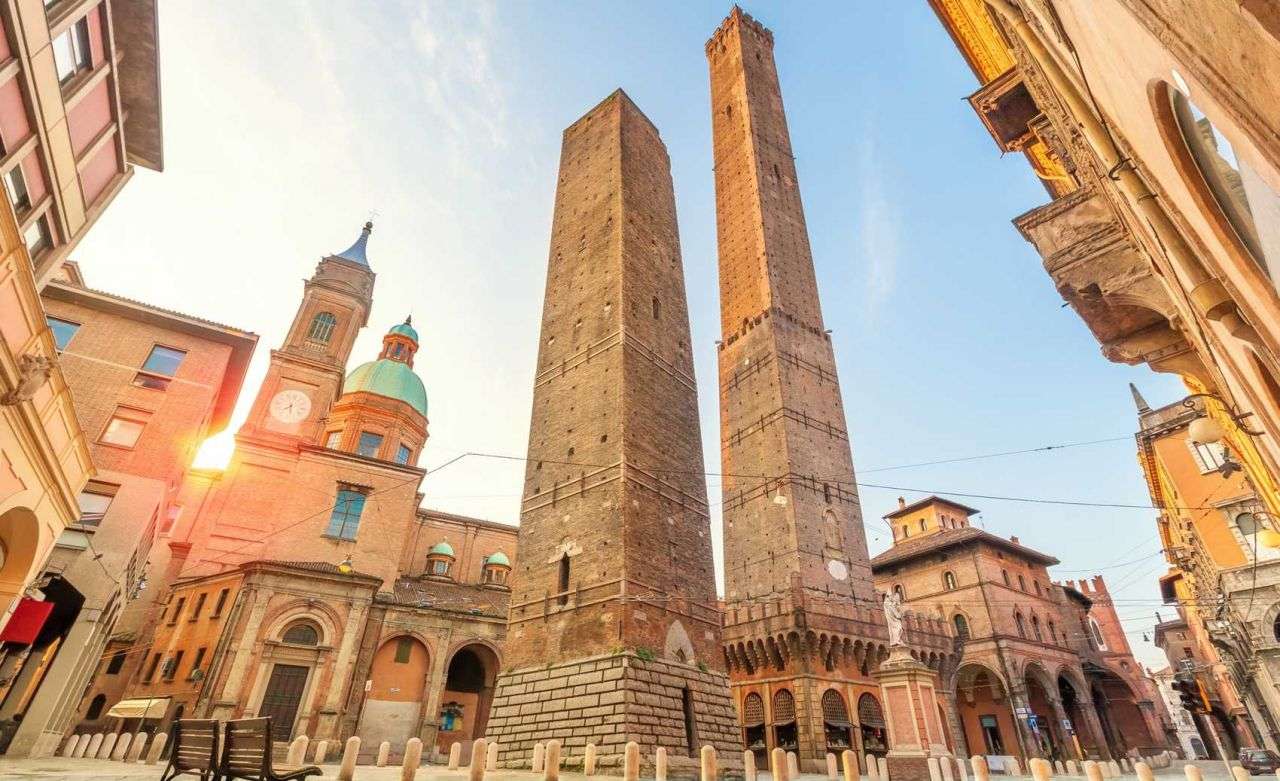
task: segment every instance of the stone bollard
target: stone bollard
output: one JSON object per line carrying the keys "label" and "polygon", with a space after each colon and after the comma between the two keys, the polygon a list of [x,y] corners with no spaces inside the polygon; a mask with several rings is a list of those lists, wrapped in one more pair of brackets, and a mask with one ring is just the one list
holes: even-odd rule
{"label": "stone bollard", "polygon": [[92,737],[89,733],[82,733],[78,738],[72,756],[74,758],[82,758],[85,754]]}
{"label": "stone bollard", "polygon": [[1202,781],[1202,774],[1199,768],[1193,764],[1186,764],[1184,767],[1184,774],[1187,781]]}
{"label": "stone bollard", "polygon": [[150,747],[146,756],[146,764],[153,765],[157,763],[165,748],[167,741],[167,733],[163,732],[158,732],[152,738]]}
{"label": "stone bollard", "polygon": [[414,737],[408,740],[405,747],[404,755],[402,764],[400,781],[414,781],[414,777],[419,766],[421,758],[422,748],[422,742],[420,738]]}
{"label": "stone bollard", "polygon": [[640,748],[638,743],[634,741],[629,741],[625,746],[624,752],[623,781],[638,781],[640,772]]}
{"label": "stone bollard", "polygon": [[1061,775],[1065,774],[1065,766],[1061,760],[1055,760],[1054,765],[1054,771],[1056,775]]}
{"label": "stone bollard", "polygon": [[455,770],[459,769],[461,758],[461,745],[459,742],[455,742],[450,746],[448,758],[448,770]]}
{"label": "stone bollard", "polygon": [[940,769],[943,781],[955,781],[953,765],[950,759],[942,756],[939,760]]}
{"label": "stone bollard", "polygon": [[383,767],[387,765],[389,758],[391,747],[391,743],[388,741],[383,741],[379,746],[375,764],[378,767]]}
{"label": "stone bollard", "polygon": [[718,765],[716,751],[713,745],[703,745],[700,751],[700,759],[701,781],[717,781],[718,771]]}
{"label": "stone bollard", "polygon": [[115,732],[104,736],[104,738],[96,755],[97,759],[109,759],[116,743],[119,737]]}
{"label": "stone bollard", "polygon": [[955,761],[958,772],[958,777],[959,781],[968,781],[968,763],[961,757],[956,757],[954,761]]}
{"label": "stone bollard", "polygon": [[755,755],[753,751],[749,750],[743,750],[743,777],[744,781],[757,781],[757,772],[755,764]]}
{"label": "stone bollard", "polygon": [[1111,773],[1111,776],[1117,778],[1122,775],[1119,764],[1115,760],[1111,760],[1108,764],[1108,767]]}
{"label": "stone bollard", "polygon": [[877,766],[880,777],[883,781],[889,781],[890,778],[888,770],[887,761],[885,757],[877,757]]}
{"label": "stone bollard", "polygon": [[132,743],[132,733],[123,733],[119,738],[112,752],[111,759],[118,761],[124,761],[126,755]]}
{"label": "stone bollard", "polygon": [[936,757],[927,757],[927,768],[930,781],[942,781],[941,776],[940,765]]}
{"label": "stone bollard", "polygon": [[329,740],[325,739],[316,742],[313,757],[313,763],[317,765],[324,763],[327,757]]}
{"label": "stone bollard", "polygon": [[989,768],[985,756],[981,755],[973,755],[970,761],[974,776],[975,781],[989,781]]}
{"label": "stone bollard", "polygon": [[498,768],[497,764],[499,755],[500,745],[496,740],[488,744],[486,755],[486,772],[496,771]]}
{"label": "stone bollard", "polygon": [[126,760],[129,762],[139,762],[143,758],[145,749],[149,738],[148,733],[142,732],[138,734],[131,748],[130,753]]}
{"label": "stone bollard", "polygon": [[798,766],[798,758],[795,752],[788,751],[786,754],[786,764],[788,776],[789,779],[797,779],[800,774]]}
{"label": "stone bollard", "polygon": [[1250,773],[1241,767],[1236,765],[1232,765],[1232,773],[1236,781],[1249,781],[1250,777]]}
{"label": "stone bollard", "polygon": [[1100,763],[1092,760],[1086,760],[1083,764],[1083,770],[1085,777],[1091,781],[1101,781],[1103,777]]}
{"label": "stone bollard", "polygon": [[844,750],[841,755],[843,770],[843,781],[861,781],[856,752],[849,750]]}
{"label": "stone bollard", "polygon": [[1075,760],[1068,760],[1065,764],[1065,773],[1068,775],[1074,776],[1079,774],[1078,766]]}
{"label": "stone bollard", "polygon": [[1017,776],[1022,776],[1022,769],[1020,764],[1016,758],[1011,758],[1005,762],[1005,770],[1008,775]]}
{"label": "stone bollard", "polygon": [[828,781],[838,781],[838,763],[835,754],[828,751],[825,756],[826,768]]}
{"label": "stone bollard", "polygon": [[584,751],[583,768],[583,774],[589,776],[595,774],[596,766],[597,752],[595,744],[590,742],[585,745]]}
{"label": "stone bollard", "polygon": [[536,743],[533,749],[531,761],[531,772],[540,774],[543,770],[545,759],[545,744],[541,743]]}
{"label": "stone bollard", "polygon": [[780,748],[775,748],[771,751],[770,758],[770,768],[771,776],[774,781],[788,781],[789,777],[787,771],[787,758],[785,750]]}
{"label": "stone bollard", "polygon": [[665,747],[658,747],[655,752],[655,781],[667,781],[668,767],[667,753]]}
{"label": "stone bollard", "polygon": [[76,746],[79,741],[79,736],[74,734],[69,736],[64,744],[59,756],[66,758],[70,758],[73,754]]}
{"label": "stone bollard", "polygon": [[544,781],[558,781],[559,777],[561,758],[561,748],[560,741],[555,738],[547,742],[543,777]]}
{"label": "stone bollard", "polygon": [[95,758],[100,747],[103,741],[104,735],[101,733],[94,733],[91,738],[84,754],[83,753],[84,758]]}
{"label": "stone bollard", "polygon": [[866,753],[864,759],[869,779],[879,779],[878,770],[874,754]]}
{"label": "stone bollard", "polygon": [[361,743],[361,739],[357,736],[353,736],[348,738],[345,744],[340,766],[337,777],[339,781],[353,781],[358,756]]}
{"label": "stone bollard", "polygon": [[1029,761],[1031,774],[1035,781],[1048,781],[1051,777],[1051,772],[1049,762],[1041,758],[1034,758]]}
{"label": "stone bollard", "polygon": [[1154,774],[1152,768],[1147,762],[1140,761],[1135,763],[1134,768],[1139,781],[1154,781]]}
{"label": "stone bollard", "polygon": [[285,764],[292,766],[302,765],[305,760],[306,751],[309,741],[308,735],[299,735],[290,743]]}
{"label": "stone bollard", "polygon": [[484,781],[488,749],[488,744],[486,738],[478,738],[473,741],[469,772],[469,781]]}
{"label": "stone bollard", "polygon": [[1121,772],[1125,774],[1131,772],[1131,768],[1130,761],[1126,758],[1122,758],[1119,760],[1120,768]]}

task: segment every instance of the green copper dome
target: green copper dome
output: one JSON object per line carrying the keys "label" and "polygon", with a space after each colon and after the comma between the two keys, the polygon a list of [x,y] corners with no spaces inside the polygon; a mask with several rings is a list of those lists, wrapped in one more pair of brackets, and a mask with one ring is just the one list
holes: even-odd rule
{"label": "green copper dome", "polygon": [[378,360],[362,364],[348,374],[343,386],[343,394],[359,392],[367,392],[406,402],[426,418],[428,406],[427,395],[422,381],[407,364],[397,361],[383,358]]}
{"label": "green copper dome", "polygon": [[450,544],[446,541],[442,540],[430,549],[429,554],[437,554],[451,557],[455,556],[454,550]]}
{"label": "green copper dome", "polygon": [[404,323],[398,324],[392,327],[389,332],[391,334],[396,334],[405,336],[411,339],[417,344],[419,341],[418,332],[412,326],[408,319]]}
{"label": "green copper dome", "polygon": [[510,561],[506,555],[501,551],[497,551],[487,557],[486,564],[507,566],[510,567],[511,565]]}

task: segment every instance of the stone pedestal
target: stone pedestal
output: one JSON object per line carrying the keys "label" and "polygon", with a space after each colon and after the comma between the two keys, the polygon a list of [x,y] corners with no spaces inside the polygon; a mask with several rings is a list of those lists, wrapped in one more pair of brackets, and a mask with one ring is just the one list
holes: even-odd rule
{"label": "stone pedestal", "polygon": [[891,647],[889,658],[872,674],[880,686],[890,748],[886,758],[889,776],[892,781],[930,781],[929,758],[950,758],[940,716],[936,674],[932,669],[914,659],[906,646]]}

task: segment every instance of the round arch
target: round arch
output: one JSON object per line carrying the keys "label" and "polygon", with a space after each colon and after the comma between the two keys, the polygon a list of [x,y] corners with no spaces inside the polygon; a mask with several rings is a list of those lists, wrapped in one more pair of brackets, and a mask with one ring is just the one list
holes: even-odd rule
{"label": "round arch", "polygon": [[394,745],[402,745],[416,734],[423,715],[422,710],[429,695],[431,672],[431,653],[426,643],[414,633],[400,633],[384,639],[373,655],[369,676],[369,686],[361,711],[358,732],[362,740],[371,745],[387,741]]}
{"label": "round arch", "polygon": [[0,515],[0,591],[0,615],[6,615],[12,603],[22,594],[40,549],[41,530],[39,521],[32,510],[22,506],[9,508]]}
{"label": "round arch", "polygon": [[1004,677],[994,668],[976,660],[962,662],[956,669],[952,681],[957,714],[970,754],[1004,755],[1021,753],[1009,696],[1010,688]]}
{"label": "round arch", "polygon": [[484,735],[491,706],[496,679],[500,669],[500,659],[497,649],[487,640],[476,638],[457,643],[450,649],[445,665],[445,679],[442,684],[438,717],[437,748],[444,753],[455,742],[464,743],[464,754],[471,741]]}

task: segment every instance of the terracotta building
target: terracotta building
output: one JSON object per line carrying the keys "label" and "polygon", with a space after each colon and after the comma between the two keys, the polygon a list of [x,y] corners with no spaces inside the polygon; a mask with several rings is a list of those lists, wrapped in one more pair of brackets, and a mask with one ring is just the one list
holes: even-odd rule
{"label": "terracotta building", "polygon": [[911,609],[952,625],[960,659],[942,675],[942,687],[954,706],[947,714],[954,733],[956,753],[1063,759],[1103,758],[1165,749],[1161,706],[1132,653],[1101,576],[1079,584],[1053,582],[1047,570],[1059,560],[1020,543],[1017,537],[1004,539],[969,524],[975,509],[935,496],[909,504],[901,500],[899,508],[884,517],[893,530],[894,545],[871,562],[877,588],[899,593]]}
{"label": "terracotta building", "polygon": [[[378,354],[348,370],[351,347],[372,306],[374,275],[366,252],[372,226],[368,224],[351,248],[322,258],[303,290],[296,318],[272,360],[225,470],[190,469],[172,487],[162,555],[152,555],[153,599],[129,630],[116,636],[79,702],[79,732],[169,731],[174,718],[199,716],[223,719],[270,714],[278,740],[300,734],[336,741],[360,734],[370,752],[389,739],[397,755],[411,736],[440,749],[484,734],[500,663],[516,535],[512,527],[419,508],[424,470],[415,466],[428,439],[428,399],[423,382],[413,369],[420,337],[409,320],[388,329]],[[185,435],[179,431],[172,450],[186,454]]]}
{"label": "terracotta building", "polygon": [[[705,45],[710,72],[722,334],[719,348],[725,575],[724,648],[744,742],[756,753],[759,766],[774,746],[797,751],[802,771],[825,772],[825,754],[853,747],[860,757],[887,751],[886,725],[878,685],[870,675],[887,654],[887,635],[880,599],[873,586],[831,338],[824,324],[774,58],[772,33],[736,6]],[[945,623],[926,617],[909,625],[908,638],[918,656],[936,670],[945,666],[953,650]],[[739,475],[768,475],[768,479],[743,478]]]}
{"label": "terracotta building", "polygon": [[1231,757],[1242,746],[1276,746],[1280,698],[1275,687],[1280,678],[1280,634],[1275,626],[1280,604],[1273,592],[1280,579],[1280,551],[1270,545],[1268,515],[1247,475],[1222,444],[1197,442],[1191,437],[1192,426],[1202,419],[1205,399],[1193,398],[1152,409],[1138,391],[1133,388],[1140,428],[1136,436],[1139,457],[1154,506],[1161,509],[1157,522],[1163,551],[1171,569],[1159,580],[1164,601],[1177,606],[1179,619],[1157,626],[1156,637],[1177,676],[1204,684],[1213,710],[1195,717],[1205,748],[1216,753],[1213,731]]}
{"label": "terracotta building", "polygon": [[738,740],[723,662],[688,315],[670,164],[658,130],[622,90],[617,90],[564,131],[551,239],[519,534],[520,560],[513,573],[506,670],[501,678],[489,735],[503,744],[503,764],[527,763],[535,741],[559,738],[569,763],[581,763],[586,742],[597,743],[604,763],[620,767],[625,742],[637,740],[644,758],[663,746],[675,772],[693,770],[701,745],[716,746],[727,771],[739,763]]}
{"label": "terracotta building", "polygon": [[[38,294],[131,175],[134,163],[160,170],[162,149],[155,7],[149,0],[116,4],[103,0],[51,0],[47,2],[7,3],[0,11],[0,177],[3,181],[0,234],[0,476],[0,543],[5,559],[0,571],[0,637],[16,652],[31,641],[50,611],[35,581],[57,537],[78,516],[75,497],[91,471],[86,440],[76,420],[66,383],[57,365],[55,335],[46,328]],[[25,592],[27,601],[13,634],[2,633]],[[8,741],[7,728],[0,728],[0,745]]]}
{"label": "terracotta building", "polygon": [[[79,517],[62,532],[42,569],[41,590],[52,611],[33,644],[5,659],[2,675],[13,682],[0,700],[0,722],[17,728],[5,738],[7,755],[48,755],[73,721],[77,703],[105,648],[126,647],[146,620],[158,578],[148,578],[155,564],[154,549],[163,549],[180,508],[176,496],[199,443],[226,426],[257,339],[251,333],[85,287],[77,266],[69,262],[43,290],[45,316],[59,352],[60,365],[74,398],[78,422],[88,436],[96,474],[78,495]],[[128,656],[124,673],[131,672],[138,659]]]}
{"label": "terracotta building", "polygon": [[[1216,616],[1192,608],[1187,597],[1254,589],[1253,568],[1235,534],[1276,533],[1280,455],[1280,300],[1276,286],[1280,249],[1280,89],[1271,74],[1280,69],[1280,20],[1273,3],[1113,0],[930,0],[981,86],[969,99],[1001,152],[1022,151],[1052,200],[1013,220],[1019,231],[1037,250],[1054,285],[1091,330],[1108,359],[1179,375],[1192,393],[1187,403],[1152,412],[1151,424],[1170,438],[1141,456],[1158,507],[1197,507],[1195,495],[1224,503],[1211,513],[1163,513],[1162,537],[1175,569],[1164,582],[1167,597],[1183,604],[1184,619],[1206,664],[1197,677],[1216,679],[1214,720],[1232,743],[1276,745],[1274,663],[1258,654],[1280,648],[1272,583],[1244,601],[1255,612],[1245,617],[1233,603]],[[1176,485],[1172,471],[1195,473],[1191,457],[1228,462],[1225,473]],[[1194,425],[1204,453],[1196,456],[1174,430]],[[1182,466],[1157,467],[1154,462],[1175,452]]]}

